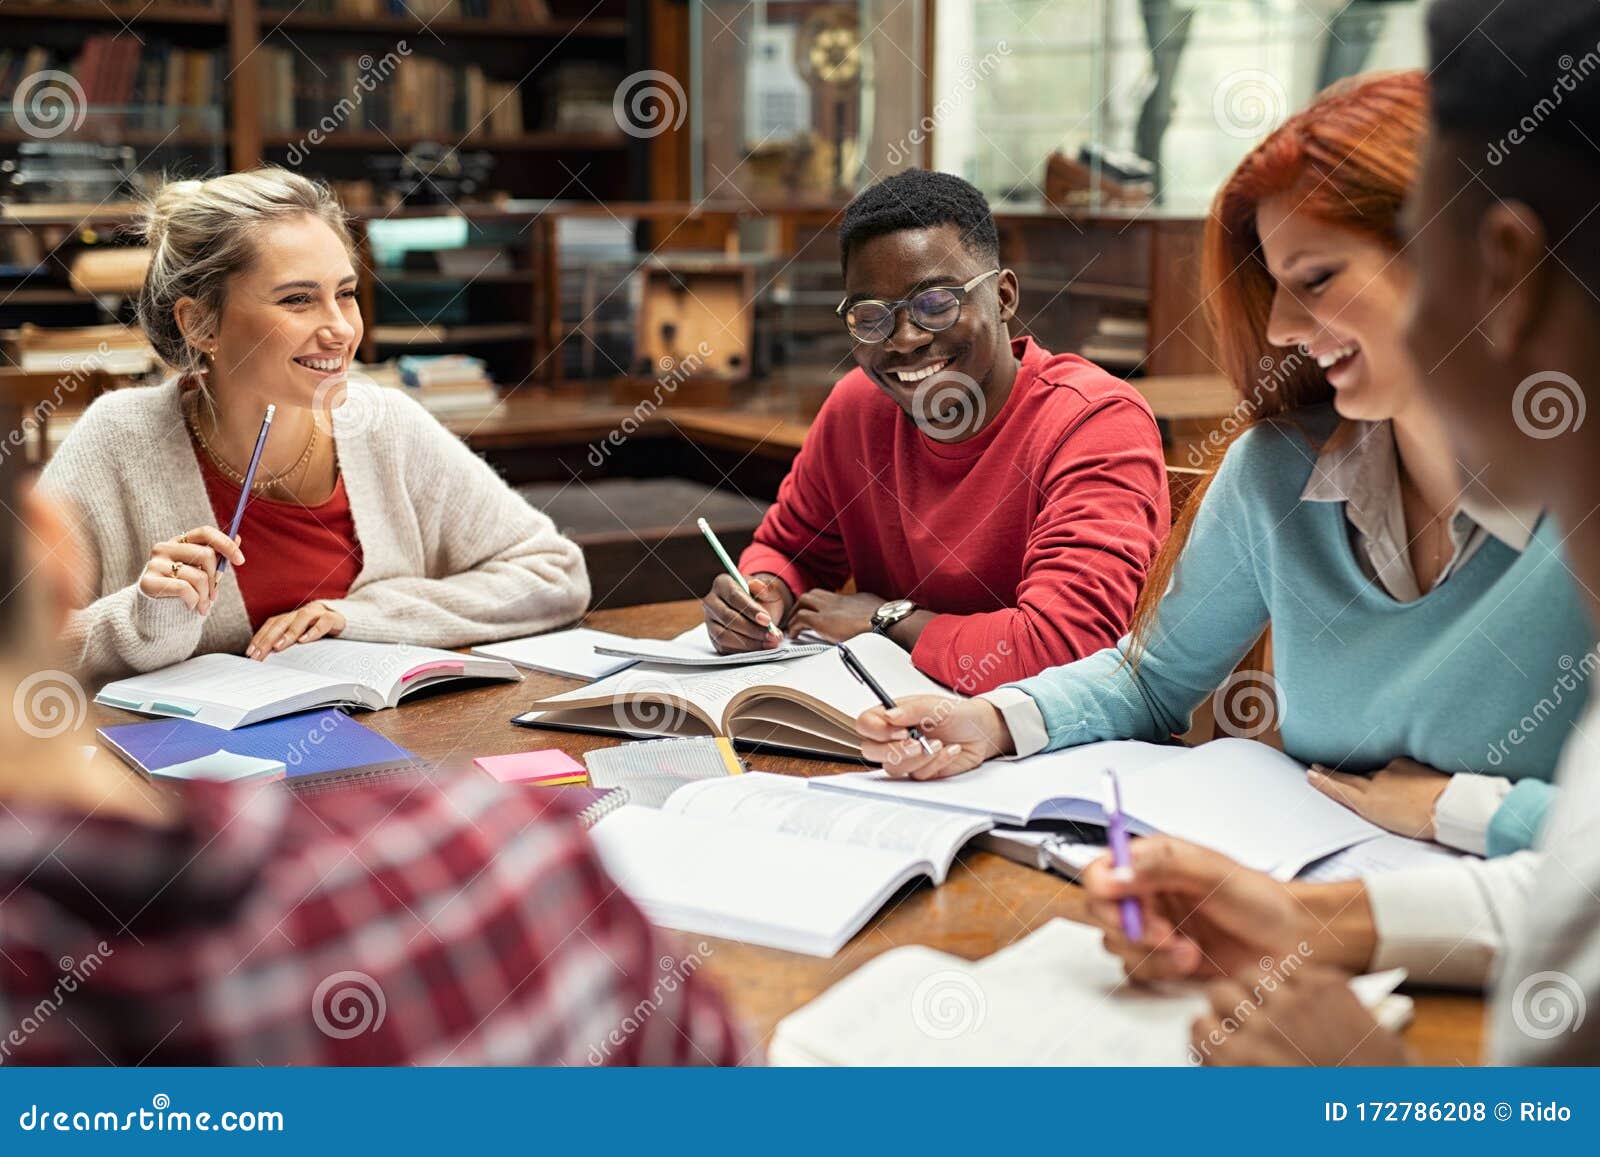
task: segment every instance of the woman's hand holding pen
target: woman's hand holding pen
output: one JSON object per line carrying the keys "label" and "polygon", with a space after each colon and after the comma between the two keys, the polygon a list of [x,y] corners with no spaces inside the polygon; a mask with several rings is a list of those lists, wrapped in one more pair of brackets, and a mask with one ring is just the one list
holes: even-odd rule
{"label": "woman's hand holding pen", "polygon": [[768,628],[781,624],[794,598],[785,584],[773,575],[749,577],[750,594],[746,594],[730,575],[724,574],[716,577],[709,593],[701,602],[712,644],[723,654],[762,650],[780,645],[783,637]]}
{"label": "woman's hand holding pen", "polygon": [[[898,700],[894,710],[875,705],[858,717],[855,724],[865,760],[881,764],[890,777],[924,780],[949,776],[972,770],[985,760],[1015,751],[1014,740],[999,710],[984,699],[959,700],[935,695],[917,695]],[[911,727],[916,727],[932,748],[931,754],[909,735]]]}
{"label": "woman's hand holding pen", "polygon": [[149,598],[180,598],[189,609],[203,615],[207,614],[216,601],[218,586],[218,560],[225,557],[232,566],[244,565],[245,558],[237,539],[230,539],[216,527],[207,525],[193,529],[174,539],[155,544],[138,584],[139,590]]}

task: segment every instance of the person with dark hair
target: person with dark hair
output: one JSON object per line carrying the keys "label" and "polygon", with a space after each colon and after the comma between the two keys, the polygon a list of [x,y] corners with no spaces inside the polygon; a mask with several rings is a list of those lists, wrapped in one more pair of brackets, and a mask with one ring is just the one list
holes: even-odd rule
{"label": "person with dark hair", "polygon": [[981,691],[1096,651],[1125,630],[1149,565],[1168,529],[1169,511],[1160,434],[1149,407],[1132,387],[1076,355],[1054,354],[1011,332],[1019,310],[1019,280],[1001,264],[995,220],[981,192],[954,175],[913,169],[888,177],[860,193],[844,211],[840,237],[845,296],[837,312],[854,341],[856,368],[833,386],[790,473],[739,562],[751,582],[748,596],[730,576],[719,576],[702,603],[708,627],[719,651],[736,652],[778,645],[769,624],[838,641],[874,629],[906,648],[919,670],[966,693]]}
{"label": "person with dark hair", "polygon": [[[1436,0],[1427,19],[1432,83],[1430,126],[1418,180],[1401,222],[1414,279],[1405,327],[1407,345],[1426,373],[1423,382],[1476,503],[1522,514],[1548,506],[1588,613],[1588,631],[1571,639],[1567,672],[1543,701],[1514,704],[1538,721],[1563,685],[1591,698],[1584,714],[1565,731],[1556,801],[1533,849],[1487,863],[1461,861],[1392,876],[1381,891],[1354,885],[1340,907],[1322,905],[1331,893],[1282,884],[1210,851],[1168,837],[1137,841],[1130,870],[1116,870],[1103,858],[1084,873],[1094,918],[1134,977],[1218,976],[1192,1038],[1209,1064],[1403,1064],[1409,1059],[1399,1037],[1381,1027],[1348,989],[1348,972],[1366,968],[1387,934],[1399,932],[1419,953],[1493,935],[1504,950],[1481,960],[1480,977],[1493,974],[1488,1064],[1600,1064],[1600,815],[1600,706],[1583,682],[1594,671],[1600,630],[1599,424],[1585,420],[1585,385],[1600,380],[1600,273],[1594,218],[1600,157],[1600,7],[1591,0]],[[1223,1022],[1258,982],[1251,964],[1292,948],[1320,912],[1316,964],[1271,987],[1250,1016],[1224,1032]],[[1131,896],[1145,905],[1144,934],[1132,941],[1119,929],[1118,904]],[[1412,976],[1428,983],[1440,978],[1422,956],[1412,956]]]}
{"label": "person with dark hair", "polygon": [[187,782],[155,789],[101,747],[85,759],[85,692],[62,667],[58,635],[67,622],[78,555],[64,523],[38,492],[18,498],[15,458],[0,454],[0,698],[14,709],[0,713],[0,963],[0,1065],[736,1064],[747,1055],[717,993],[691,954],[651,925],[608,876],[574,814],[559,798],[476,775],[369,786],[298,799],[280,785]]}

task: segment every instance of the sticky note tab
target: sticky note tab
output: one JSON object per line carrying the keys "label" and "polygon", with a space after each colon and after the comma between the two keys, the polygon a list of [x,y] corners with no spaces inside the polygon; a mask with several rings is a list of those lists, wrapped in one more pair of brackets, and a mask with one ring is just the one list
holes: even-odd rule
{"label": "sticky note tab", "polygon": [[584,782],[587,777],[586,767],[558,749],[542,749],[522,753],[474,758],[473,764],[502,783],[527,783],[551,786]]}

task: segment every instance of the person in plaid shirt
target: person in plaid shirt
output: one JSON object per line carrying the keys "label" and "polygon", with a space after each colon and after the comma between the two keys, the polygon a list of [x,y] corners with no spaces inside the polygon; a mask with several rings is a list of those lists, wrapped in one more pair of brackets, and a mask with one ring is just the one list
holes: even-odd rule
{"label": "person in plaid shirt", "polygon": [[90,739],[83,691],[54,661],[43,629],[62,618],[39,604],[72,586],[71,552],[60,524],[37,499],[18,505],[14,463],[0,458],[0,511],[27,511],[28,530],[41,556],[23,558],[18,518],[0,512],[0,627],[0,699],[16,709],[0,715],[0,1065],[9,1064],[560,1064],[673,1065],[738,1063],[745,1054],[718,996],[697,969],[710,948],[666,942],[606,875],[575,817],[552,798],[468,776],[430,786],[398,785],[353,788],[302,800],[275,784],[150,787],[105,753],[87,762],[80,747]]}

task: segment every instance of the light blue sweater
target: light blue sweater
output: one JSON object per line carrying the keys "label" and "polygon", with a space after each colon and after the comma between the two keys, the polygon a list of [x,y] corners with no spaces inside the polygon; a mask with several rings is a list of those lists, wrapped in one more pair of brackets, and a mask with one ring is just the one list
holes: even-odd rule
{"label": "light blue sweater", "polygon": [[1447,580],[1411,603],[1399,603],[1363,574],[1354,556],[1343,503],[1300,501],[1321,442],[1338,421],[1330,408],[1321,407],[1247,431],[1229,450],[1201,505],[1136,674],[1125,663],[1127,642],[1014,684],[1038,703],[1052,749],[1107,739],[1161,740],[1187,729],[1191,713],[1225,680],[1270,621],[1280,729],[1286,751],[1299,761],[1362,773],[1404,756],[1446,772],[1493,773],[1518,781],[1490,822],[1487,851],[1494,856],[1531,845],[1549,801],[1558,754],[1584,704],[1591,632],[1548,517],[1521,554],[1490,536]]}

